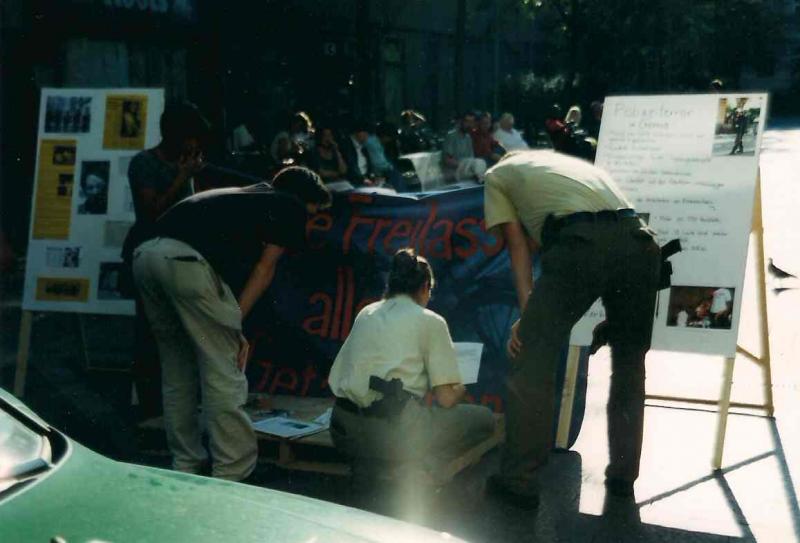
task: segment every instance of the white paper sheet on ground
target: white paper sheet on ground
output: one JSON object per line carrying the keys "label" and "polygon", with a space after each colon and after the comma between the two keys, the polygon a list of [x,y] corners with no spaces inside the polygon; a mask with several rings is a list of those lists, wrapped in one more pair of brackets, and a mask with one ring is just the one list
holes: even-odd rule
{"label": "white paper sheet on ground", "polygon": [[473,384],[478,382],[478,378],[483,347],[483,343],[469,342],[454,343],[456,351],[458,364],[462,379],[462,384]]}
{"label": "white paper sheet on ground", "polygon": [[330,425],[332,413],[333,408],[329,408],[314,420],[314,422],[325,427],[327,429]]}
{"label": "white paper sheet on ground", "polygon": [[282,416],[277,416],[264,419],[252,423],[253,427],[256,431],[284,438],[299,438],[326,430],[328,425],[312,421],[305,421]]}

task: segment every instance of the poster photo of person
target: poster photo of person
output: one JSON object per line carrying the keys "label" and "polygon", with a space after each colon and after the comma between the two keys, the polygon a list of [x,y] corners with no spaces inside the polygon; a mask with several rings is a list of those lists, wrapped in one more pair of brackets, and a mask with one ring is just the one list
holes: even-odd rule
{"label": "poster photo of person", "polygon": [[759,127],[759,120],[762,106],[760,98],[758,99],[747,97],[729,97],[719,99],[712,156],[751,156],[755,155],[755,149]]}
{"label": "poster photo of person", "polygon": [[46,252],[46,265],[51,268],[76,268],[80,267],[81,246],[74,246],[72,247],[47,247]]}
{"label": "poster photo of person", "polygon": [[80,263],[80,247],[65,247],[64,250],[63,267],[68,268],[75,268],[79,267]]}
{"label": "poster photo of person", "polygon": [[109,183],[110,165],[109,161],[83,161],[81,166],[80,187],[79,191],[78,214],[87,214],[94,215],[107,213],[108,189]]}
{"label": "poster photo of person", "polygon": [[138,138],[142,128],[142,121],[140,111],[140,102],[136,100],[126,100],[122,102],[122,117],[120,127],[120,137],[125,138]]}
{"label": "poster photo of person", "polygon": [[731,330],[732,326],[732,317],[734,302],[735,288],[729,287],[672,286],[670,290],[667,324],[668,327],[713,329]]}
{"label": "poster photo of person", "polygon": [[76,158],[76,147],[73,145],[57,145],[53,147],[52,164],[59,166],[74,165]]}
{"label": "poster photo of person", "polygon": [[91,97],[71,96],[49,96],[46,103],[45,120],[45,133],[89,133],[91,125]]}
{"label": "poster photo of person", "polygon": [[132,150],[143,150],[146,137],[146,131],[148,99],[147,95],[108,95],[106,99],[105,122],[104,126],[103,149]]}
{"label": "poster photo of person", "polygon": [[120,281],[121,269],[124,263],[118,262],[104,262],[100,264],[99,271],[97,297],[100,300],[119,300],[128,299],[120,290]]}

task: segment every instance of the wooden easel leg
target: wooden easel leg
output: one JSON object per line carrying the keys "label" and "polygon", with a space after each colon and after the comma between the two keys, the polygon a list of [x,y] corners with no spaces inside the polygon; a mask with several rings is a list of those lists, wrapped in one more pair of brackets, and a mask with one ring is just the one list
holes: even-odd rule
{"label": "wooden easel leg", "polygon": [[76,314],[78,321],[79,328],[81,339],[81,346],[83,354],[85,367],[86,370],[92,370],[91,362],[88,349],[88,345],[85,320],[82,313],[78,313]]}
{"label": "wooden easel leg", "polygon": [[29,351],[33,317],[33,312],[26,310],[22,312],[16,364],[14,387],[14,395],[21,399],[23,395],[25,387],[29,357]]}
{"label": "wooden easel leg", "polygon": [[721,468],[729,410],[733,377],[735,357],[725,358],[725,364],[719,403],[718,406],[718,422],[716,439],[712,464],[713,469],[718,470]]}
{"label": "wooden easel leg", "polygon": [[761,201],[761,185],[759,176],[756,189],[752,228],[755,244],[757,293],[760,317],[760,330],[761,356],[759,362],[763,375],[764,399],[764,405],[769,417],[774,416],[774,409],[771,372],[771,357],[769,339],[769,330],[765,272],[766,266],[764,246],[764,237]]}
{"label": "wooden easel leg", "polygon": [[580,346],[569,345],[569,348],[565,373],[556,439],[556,448],[567,449],[574,403],[576,383],[580,357]]}

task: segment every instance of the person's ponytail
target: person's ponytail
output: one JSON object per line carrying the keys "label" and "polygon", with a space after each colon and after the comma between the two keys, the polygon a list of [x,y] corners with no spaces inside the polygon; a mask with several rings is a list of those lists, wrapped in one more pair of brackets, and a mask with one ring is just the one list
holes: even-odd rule
{"label": "person's ponytail", "polygon": [[393,258],[391,270],[388,277],[387,286],[384,297],[389,298],[402,294],[413,296],[427,283],[433,288],[433,275],[432,270],[428,262],[424,257],[417,256],[413,248],[405,248],[397,251]]}

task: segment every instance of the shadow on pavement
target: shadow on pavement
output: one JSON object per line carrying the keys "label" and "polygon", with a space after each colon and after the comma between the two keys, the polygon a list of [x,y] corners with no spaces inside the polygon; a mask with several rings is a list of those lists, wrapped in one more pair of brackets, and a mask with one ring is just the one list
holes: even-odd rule
{"label": "shadow on pavement", "polygon": [[[473,542],[533,541],[606,542],[680,542],[716,543],[754,540],[746,518],[726,480],[726,474],[775,455],[779,464],[795,533],[800,540],[800,510],[777,428],[771,420],[774,449],[639,503],[607,497],[601,517],[580,512],[581,489],[584,484],[597,484],[584,478],[581,456],[577,452],[554,453],[549,464],[541,470],[542,501],[538,511],[528,512],[484,497],[485,479],[498,468],[499,451],[491,452],[477,465],[461,474],[449,485],[435,492],[411,493],[402,497],[387,489],[376,488],[377,497],[365,506],[347,492],[348,480],[336,477],[286,471],[270,466],[260,466],[252,483],[348,505],[354,505],[450,533]],[[130,376],[125,372],[87,371],[80,342],[80,331],[72,315],[50,315],[38,321],[34,329],[33,355],[26,403],[52,424],[85,445],[112,458],[164,467],[169,458],[151,454],[143,447],[136,430],[134,413],[130,406]],[[709,533],[696,532],[642,523],[639,509],[713,479],[717,481],[743,534],[740,538]],[[3,385],[8,387],[13,377],[13,354],[15,350],[18,315],[6,310],[3,315]],[[107,341],[119,342],[120,337],[108,333]]]}

